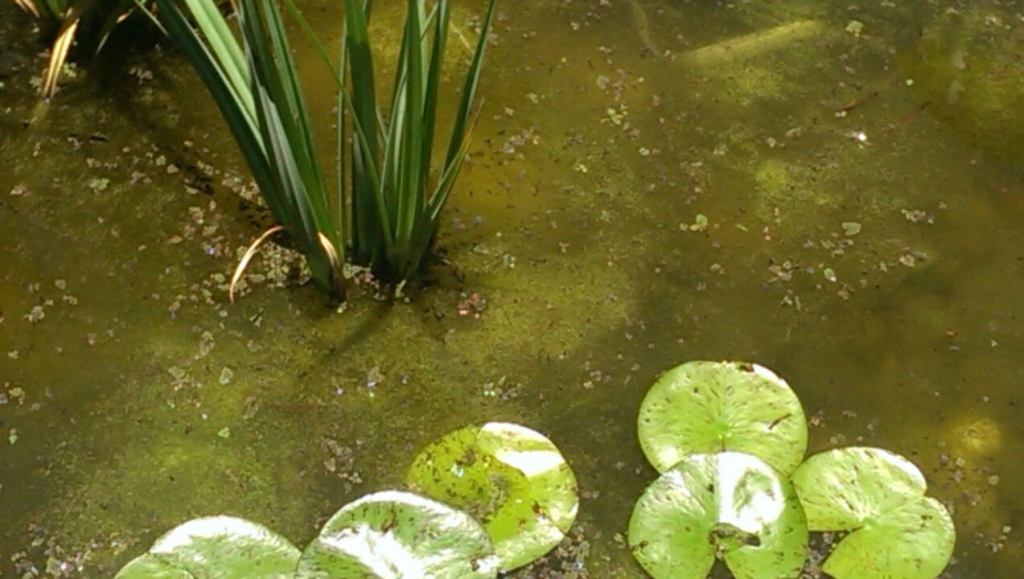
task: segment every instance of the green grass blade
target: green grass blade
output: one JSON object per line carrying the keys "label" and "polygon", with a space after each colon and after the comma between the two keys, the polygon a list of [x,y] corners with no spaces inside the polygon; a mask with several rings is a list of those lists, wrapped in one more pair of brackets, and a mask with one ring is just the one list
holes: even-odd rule
{"label": "green grass blade", "polygon": [[[348,243],[349,219],[345,191],[345,182],[346,174],[344,161],[346,154],[345,118],[346,110],[339,93],[337,113],[338,132],[337,137],[337,145],[339,172],[335,199],[329,201],[327,209],[331,213],[332,231],[329,235],[337,247],[344,248]],[[328,68],[340,91],[344,90],[344,75],[340,72],[345,70],[347,59],[345,39],[347,35],[343,24],[341,36],[341,52],[337,68],[328,55],[325,45],[316,34],[293,0],[284,0],[284,5],[291,16],[299,25],[305,35],[313,44],[323,62]]]}
{"label": "green grass blade", "polygon": [[465,135],[466,127],[476,95],[488,37],[493,17],[495,0],[488,0],[479,38],[473,55],[461,96],[459,107],[457,111],[445,162],[445,166],[450,165],[461,148]]}
{"label": "green grass blade", "polygon": [[354,226],[349,213],[349,204],[346,193],[346,165],[348,141],[346,125],[346,114],[347,108],[344,103],[345,89],[345,72],[347,68],[347,45],[346,40],[347,34],[344,23],[341,29],[341,37],[338,69],[334,73],[334,77],[337,84],[336,123],[337,155],[338,171],[335,202],[339,212],[339,236],[348,244],[352,242],[355,234],[353,230]]}
{"label": "green grass blade", "polygon": [[444,172],[439,180],[435,189],[428,201],[426,209],[426,213],[432,221],[436,221],[439,217],[441,211],[447,202],[449,195],[460,172],[468,150],[470,140],[468,138],[463,140],[461,147],[455,156],[452,163],[447,164]]}
{"label": "green grass blade", "polygon": [[[355,224],[365,219],[365,225],[373,226],[387,221],[386,211],[380,185],[380,173],[372,154],[372,146],[367,135],[371,133],[365,130],[362,122],[356,113],[355,104],[346,91],[341,91],[342,102],[351,118],[352,131],[354,139],[352,158],[353,168],[352,214],[355,233],[359,233],[359,237],[355,240],[356,245],[363,244],[364,249],[376,246],[375,239],[362,240],[364,223]],[[379,232],[379,239],[383,239],[385,247],[390,248],[392,241],[389,230],[385,229]],[[357,203],[361,206],[369,209],[357,209]],[[376,123],[371,119],[371,125]]]}
{"label": "green grass blade", "polygon": [[398,217],[396,238],[410,239],[416,220],[418,206],[425,192],[420,189],[422,154],[424,140],[423,127],[424,84],[424,66],[423,43],[425,12],[423,0],[407,0],[406,61],[406,82],[404,87],[406,94],[404,115],[405,124],[403,128],[406,135],[402,149],[402,159],[398,195]]}
{"label": "green grass blade", "polygon": [[183,0],[186,5],[209,48],[227,77],[237,99],[245,103],[245,110],[255,112],[255,106],[249,89],[250,79],[242,49],[220,12],[214,0]]}
{"label": "green grass blade", "polygon": [[353,148],[352,192],[351,196],[354,245],[358,254],[365,260],[373,260],[380,252],[380,242],[391,248],[391,231],[380,224],[387,222],[387,209],[380,186],[383,168],[381,164],[381,142],[384,137],[383,124],[377,103],[373,65],[367,28],[372,4],[368,1],[363,5],[357,0],[344,0],[346,18],[345,39],[349,68],[351,97],[345,91],[341,93],[351,119],[356,144]]}
{"label": "green grass blade", "polygon": [[[174,40],[191,63],[220,110],[233,134],[248,165],[262,191],[272,191],[274,184],[258,128],[255,123],[254,111],[247,109],[247,104],[240,100],[220,62],[209,50],[174,0],[155,0],[169,35]],[[268,200],[275,218],[281,210]]]}
{"label": "green grass blade", "polygon": [[[373,63],[368,36],[368,8],[364,9],[357,0],[344,0],[345,6],[347,41],[349,55],[352,89],[352,101],[355,113],[364,128],[374,128],[379,116],[377,106]],[[380,152],[376,130],[371,130],[364,133],[375,163],[379,158]]]}
{"label": "green grass blade", "polygon": [[343,249],[334,237],[335,225],[326,201],[324,181],[316,159],[309,120],[295,74],[295,68],[278,11],[269,0],[242,0],[240,15],[249,65],[253,73],[261,131],[274,169],[279,191],[289,209],[287,219],[283,223],[307,255],[316,280],[329,289],[335,283],[332,271],[336,265],[320,243],[321,234],[327,236],[336,253],[341,254]]}
{"label": "green grass blade", "polygon": [[312,132],[312,125],[296,73],[297,69],[293,61],[279,12],[270,0],[262,0],[261,4],[267,16],[270,26],[269,30],[272,35],[272,46],[278,48],[275,61],[278,75],[285,80],[285,93],[289,100],[289,112],[294,135],[292,145],[296,148],[302,176],[308,191],[310,204],[314,210],[319,230],[332,236],[335,228],[334,217],[327,202],[325,181],[318,160]]}
{"label": "green grass blade", "polygon": [[448,0],[439,0],[435,7],[434,35],[431,53],[431,60],[428,71],[423,114],[424,133],[425,137],[421,154],[423,158],[422,172],[419,178],[421,189],[426,192],[431,169],[439,90],[446,46],[450,15],[449,4]]}

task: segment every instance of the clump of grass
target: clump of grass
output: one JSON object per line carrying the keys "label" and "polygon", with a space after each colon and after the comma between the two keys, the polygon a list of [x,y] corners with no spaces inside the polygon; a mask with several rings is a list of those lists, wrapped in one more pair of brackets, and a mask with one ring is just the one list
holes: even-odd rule
{"label": "clump of grass", "polygon": [[[450,21],[450,0],[407,0],[405,25],[390,102],[385,109],[378,101],[374,64],[368,29],[371,11],[370,0],[343,0],[345,13],[339,66],[332,65],[320,42],[316,41],[338,84],[339,182],[332,192],[315,155],[312,131],[279,8],[272,0],[240,0],[238,8],[239,41],[211,0],[155,0],[168,31],[192,63],[223,114],[275,219],[308,259],[313,279],[321,288],[344,297],[343,267],[348,262],[366,266],[386,282],[401,284],[418,274],[436,239],[439,219],[463,165],[495,0],[487,0],[480,37],[473,53],[443,158],[434,162],[439,88]],[[286,7],[313,36],[290,0],[285,0]]]}
{"label": "clump of grass", "polygon": [[137,9],[148,16],[153,22],[157,22],[148,8],[143,4],[143,0],[13,0],[15,4],[34,17],[56,26],[56,33],[40,90],[43,97],[50,98],[55,94],[61,72],[83,23],[87,21],[99,26],[98,40],[94,48],[98,52],[105,44],[114,27],[124,21]]}

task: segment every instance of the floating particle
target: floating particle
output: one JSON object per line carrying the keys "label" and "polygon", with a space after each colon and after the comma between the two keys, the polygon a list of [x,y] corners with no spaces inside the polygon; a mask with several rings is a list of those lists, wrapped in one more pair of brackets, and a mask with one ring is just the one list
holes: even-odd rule
{"label": "floating particle", "polygon": [[37,323],[45,318],[45,312],[42,306],[37,305],[32,308],[30,312],[23,317],[31,323]]}
{"label": "floating particle", "polygon": [[696,214],[693,224],[689,225],[689,230],[691,231],[698,232],[706,230],[708,226],[709,222],[708,218],[703,214]]}
{"label": "floating particle", "polygon": [[105,178],[92,178],[88,183],[88,187],[95,192],[101,192],[105,190],[109,186],[110,180]]}
{"label": "floating particle", "polygon": [[842,225],[845,234],[850,237],[855,236],[861,232],[862,226],[859,222],[843,222]]}

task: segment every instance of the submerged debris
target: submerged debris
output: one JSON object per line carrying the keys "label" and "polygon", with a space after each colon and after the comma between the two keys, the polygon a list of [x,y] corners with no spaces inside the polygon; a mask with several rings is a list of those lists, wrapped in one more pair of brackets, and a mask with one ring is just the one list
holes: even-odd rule
{"label": "submerged debris", "polygon": [[469,316],[475,319],[480,319],[487,308],[487,300],[483,295],[475,291],[471,291],[467,295],[465,291],[461,294],[462,298],[457,305],[457,309],[460,316],[465,317]]}
{"label": "submerged debris", "polygon": [[588,531],[583,523],[576,523],[560,544],[545,556],[530,564],[503,576],[519,579],[585,579],[590,576],[587,566],[587,561],[590,555],[590,543],[586,536]]}

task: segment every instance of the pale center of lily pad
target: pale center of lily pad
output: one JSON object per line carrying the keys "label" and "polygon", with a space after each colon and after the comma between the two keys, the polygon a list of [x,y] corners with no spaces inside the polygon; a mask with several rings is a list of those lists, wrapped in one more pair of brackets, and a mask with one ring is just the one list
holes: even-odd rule
{"label": "pale center of lily pad", "polygon": [[545,450],[517,451],[513,450],[499,450],[494,454],[498,460],[515,468],[520,471],[528,477],[536,477],[559,468],[564,462],[564,458],[557,451]]}
{"label": "pale center of lily pad", "polygon": [[419,577],[426,576],[428,566],[424,564],[423,558],[414,553],[391,531],[381,532],[366,524],[358,524],[335,535],[320,537],[323,543],[356,558],[377,576],[382,578],[403,577]]}
{"label": "pale center of lily pad", "polygon": [[736,453],[726,453],[719,456],[718,471],[720,489],[717,501],[719,523],[730,525],[747,533],[760,534],[765,528],[774,524],[782,517],[786,505],[785,497],[777,476],[765,471],[766,465],[752,456]]}

